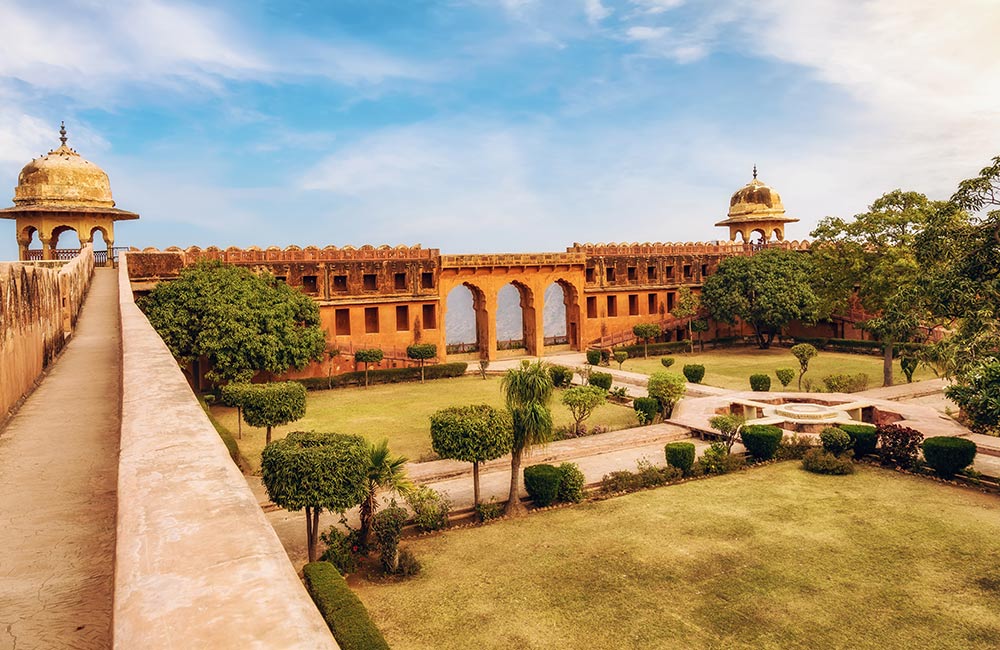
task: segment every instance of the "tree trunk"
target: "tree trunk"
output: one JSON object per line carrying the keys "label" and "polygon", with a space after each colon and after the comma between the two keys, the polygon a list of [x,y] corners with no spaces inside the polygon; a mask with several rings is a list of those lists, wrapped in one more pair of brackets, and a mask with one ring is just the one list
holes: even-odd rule
{"label": "tree trunk", "polygon": [[692,326],[692,321],[689,320],[688,324],[689,346],[689,351],[692,355],[694,351],[693,329]]}
{"label": "tree trunk", "polygon": [[359,513],[360,518],[359,539],[360,546],[367,552],[369,542],[371,523],[374,514],[375,504],[375,494],[373,491],[369,496],[362,501]]}
{"label": "tree trunk", "polygon": [[522,513],[524,509],[520,501],[519,493],[520,483],[520,467],[523,453],[523,449],[516,449],[512,451],[511,466],[511,478],[509,495],[504,514],[509,515]]}
{"label": "tree trunk", "polygon": [[421,382],[422,383],[424,383],[424,361],[422,358],[420,361]]}
{"label": "tree trunk", "polygon": [[884,381],[883,386],[893,386],[893,354],[894,342],[892,338],[883,339],[883,375]]}
{"label": "tree trunk", "polygon": [[369,385],[369,366],[367,362],[365,364],[365,387],[367,388]]}
{"label": "tree trunk", "polygon": [[480,500],[480,491],[479,468],[479,462],[474,460],[473,465],[474,491],[474,507],[478,507]]}
{"label": "tree trunk", "polygon": [[321,509],[317,507],[306,506],[305,510],[307,530],[307,551],[309,563],[317,560],[318,517]]}
{"label": "tree trunk", "polygon": [[648,358],[648,339],[644,339],[644,359]]}
{"label": "tree trunk", "polygon": [[273,426],[269,425],[266,428],[266,443],[264,444],[270,444],[272,435],[272,427]]}
{"label": "tree trunk", "polygon": [[242,440],[242,408],[239,406],[237,406],[238,422],[238,438]]}

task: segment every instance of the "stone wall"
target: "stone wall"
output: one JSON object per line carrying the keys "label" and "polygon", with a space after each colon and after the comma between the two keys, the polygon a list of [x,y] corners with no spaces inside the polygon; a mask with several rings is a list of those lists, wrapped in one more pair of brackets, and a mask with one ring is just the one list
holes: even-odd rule
{"label": "stone wall", "polygon": [[336,643],[299,580],[279,540],[167,348],[135,304],[128,276],[129,253],[120,257],[119,279],[123,358],[123,390],[114,605],[114,645],[115,649],[218,648],[338,648]]}
{"label": "stone wall", "polygon": [[43,371],[61,349],[71,334],[90,283],[94,267],[92,247],[87,244],[76,258],[68,262],[24,262],[0,263],[0,421],[32,387]]}

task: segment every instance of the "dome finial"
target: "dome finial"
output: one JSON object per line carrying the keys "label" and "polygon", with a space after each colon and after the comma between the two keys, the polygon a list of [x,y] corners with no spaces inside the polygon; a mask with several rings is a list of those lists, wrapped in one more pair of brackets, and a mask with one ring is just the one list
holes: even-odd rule
{"label": "dome finial", "polygon": [[59,132],[60,134],[60,140],[63,146],[65,146],[67,142],[67,130],[66,132],[64,121],[61,121],[61,127]]}
{"label": "dome finial", "polygon": [[756,164],[754,164],[753,169],[753,179],[756,180],[758,175],[757,168]]}

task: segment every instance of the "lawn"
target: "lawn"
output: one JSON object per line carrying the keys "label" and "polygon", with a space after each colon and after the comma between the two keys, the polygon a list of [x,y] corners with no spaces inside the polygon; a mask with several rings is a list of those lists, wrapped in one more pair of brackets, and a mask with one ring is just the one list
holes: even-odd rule
{"label": "lawn", "polygon": [[[676,363],[668,370],[679,374],[684,364],[703,364],[707,368],[703,384],[730,389],[749,390],[749,375],[757,373],[767,373],[772,379],[771,391],[781,390],[781,386],[774,373],[777,368],[786,367],[796,370],[796,377],[789,386],[790,390],[797,390],[798,361],[787,348],[774,348],[767,350],[739,347],[692,354],[673,354]],[[809,362],[809,369],[805,376],[821,387],[823,376],[836,373],[851,374],[866,373],[869,377],[869,388],[882,386],[882,358],[873,355],[851,354],[822,351]],[[623,370],[647,374],[664,370],[659,357],[641,358],[628,359],[623,366]],[[934,378],[933,372],[922,366],[914,373],[914,381]],[[894,368],[895,383],[905,382],[905,378],[896,360]]]}
{"label": "lawn", "polygon": [[[296,430],[311,430],[358,434],[372,440],[389,439],[392,451],[414,460],[427,459],[432,453],[429,429],[429,416],[437,410],[450,406],[486,403],[499,407],[503,405],[499,376],[484,380],[477,376],[464,376],[458,378],[430,380],[424,383],[407,383],[374,385],[366,389],[353,387],[309,392],[305,419],[274,429],[272,437],[276,439]],[[598,409],[586,423],[589,428],[599,425],[615,430],[638,425],[633,408],[609,403]],[[265,438],[264,430],[252,428],[243,423],[242,438],[237,441],[252,470],[258,471]],[[235,435],[237,431],[236,409],[213,405],[211,414]],[[572,424],[569,412],[559,401],[560,391],[556,391],[551,404],[556,427]]]}
{"label": "lawn", "polygon": [[422,575],[400,583],[356,583],[355,589],[394,649],[591,648],[939,648],[1000,647],[1000,618],[995,607],[1000,593],[1000,567],[996,562],[996,541],[1000,534],[1000,498],[871,468],[846,477],[813,475],[788,462],[733,475],[703,480],[405,542],[424,565]]}

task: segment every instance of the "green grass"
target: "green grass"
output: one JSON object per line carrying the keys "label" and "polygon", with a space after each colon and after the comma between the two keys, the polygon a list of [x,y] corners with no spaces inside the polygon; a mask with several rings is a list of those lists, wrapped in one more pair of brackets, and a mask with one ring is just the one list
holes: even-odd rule
{"label": "green grass", "polygon": [[422,575],[401,583],[357,583],[355,589],[394,650],[413,648],[543,649],[600,648],[939,648],[1000,647],[1000,622],[995,605],[1000,594],[1000,572],[995,551],[1000,529],[1000,498],[871,468],[843,477],[812,475],[791,462],[729,475],[405,542],[424,565]]}
{"label": "green grass", "polygon": [[[435,411],[450,406],[486,403],[499,407],[503,405],[499,377],[491,377],[485,380],[477,376],[465,376],[458,378],[409,383],[377,385],[366,388],[347,388],[308,392],[306,418],[274,430],[272,436],[275,440],[294,430],[311,430],[358,434],[373,441],[388,438],[393,452],[415,461],[432,455],[428,418]],[[632,407],[608,403],[597,410],[585,423],[590,428],[599,425],[615,430],[639,425]],[[237,440],[243,455],[254,472],[258,471],[265,437],[264,430],[251,428],[243,422],[242,438]],[[236,409],[213,405],[211,414],[235,435],[237,431]],[[568,426],[572,421],[569,412],[559,401],[560,391],[556,391],[551,404],[555,426]]]}
{"label": "green grass", "polygon": [[[749,376],[756,373],[767,373],[771,378],[771,391],[781,391],[781,385],[774,373],[776,369],[783,367],[795,369],[796,377],[789,386],[789,390],[797,390],[798,360],[785,348],[774,348],[767,350],[748,348],[730,348],[691,354],[673,354],[676,363],[667,371],[680,374],[683,366],[689,364],[703,364],[707,368],[703,384],[724,388],[750,391]],[[882,386],[882,358],[871,355],[851,354],[821,351],[809,364],[809,369],[804,377],[811,379],[814,384],[821,387],[823,376],[836,373],[851,374],[866,373],[869,377],[869,388]],[[664,370],[659,357],[640,358],[626,360],[623,370],[647,374]],[[933,372],[921,366],[914,374],[914,381],[934,378]],[[906,382],[897,360],[894,366],[894,382],[899,383]]]}

